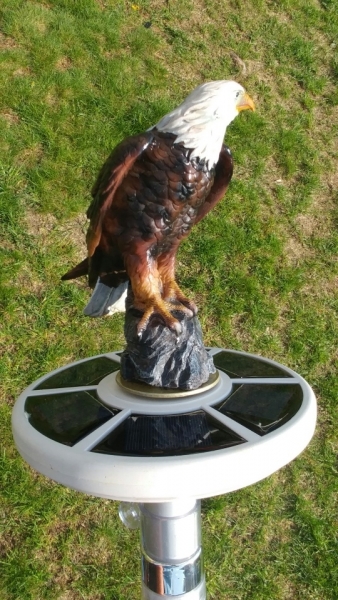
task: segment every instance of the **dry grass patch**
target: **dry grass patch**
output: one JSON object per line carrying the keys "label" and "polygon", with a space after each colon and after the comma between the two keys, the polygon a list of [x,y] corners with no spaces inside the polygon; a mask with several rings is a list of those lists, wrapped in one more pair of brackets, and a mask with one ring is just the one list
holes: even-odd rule
{"label": "dry grass patch", "polygon": [[326,184],[331,197],[332,196],[336,195],[338,188],[338,158],[336,162],[332,171],[324,176],[326,180]]}
{"label": "dry grass patch", "polygon": [[252,336],[249,329],[247,321],[247,315],[243,314],[235,314],[230,318],[231,326],[231,330],[235,339],[236,339],[238,343],[240,348],[244,350],[249,348],[251,344],[252,340]]}
{"label": "dry grass patch", "polygon": [[297,228],[300,232],[303,235],[307,238],[311,237],[313,234],[318,233],[318,229],[320,224],[320,220],[317,215],[309,214],[299,214],[295,219],[295,224]]}
{"label": "dry grass patch", "polygon": [[284,576],[278,576],[277,580],[279,584],[280,594],[281,592],[280,600],[297,600],[301,598],[303,600],[306,596],[299,596],[299,591],[298,586],[290,581],[286,580]]}
{"label": "dry grass patch", "polygon": [[[68,590],[61,593],[57,596],[57,600],[83,600],[83,596],[80,592],[73,590]],[[91,596],[90,600],[102,600],[102,596],[98,596],[95,598]]]}
{"label": "dry grass patch", "polygon": [[20,122],[19,116],[12,110],[10,109],[6,109],[0,112],[0,117],[6,121],[6,122],[9,126],[17,124]]}
{"label": "dry grass patch", "polygon": [[36,166],[37,164],[41,162],[44,153],[43,148],[41,143],[37,143],[32,146],[26,148],[20,152],[16,158],[16,162],[29,168]]}
{"label": "dry grass patch", "polygon": [[229,53],[230,56],[234,64],[241,72],[243,76],[247,75],[248,72],[247,65],[234,51],[230,50]]}
{"label": "dry grass patch", "polygon": [[[194,33],[203,33],[203,26],[214,23],[213,19],[209,17],[208,9],[205,4],[204,0],[194,0],[190,3],[189,8],[186,12],[188,14],[188,18],[183,18],[180,22],[180,28],[184,31],[188,32],[189,36],[194,37],[192,38],[196,39]],[[163,2],[156,0],[151,3],[151,7],[155,9],[163,7]]]}
{"label": "dry grass patch", "polygon": [[9,36],[6,35],[1,32],[0,33],[0,50],[9,50],[18,48],[19,46],[15,40]]}
{"label": "dry grass patch", "polygon": [[112,564],[114,556],[113,555],[113,551],[106,537],[97,534],[94,539],[91,539],[91,543],[87,545],[78,544],[76,548],[72,554],[72,562],[75,566],[93,562],[93,557],[100,556],[100,561],[103,564],[108,565]]}
{"label": "dry grass patch", "polygon": [[35,274],[32,273],[31,269],[31,265],[24,263],[19,271],[16,275],[12,283],[14,287],[18,288],[18,294],[24,293],[28,293],[32,294],[41,299],[44,295],[47,288],[46,282],[36,278]]}
{"label": "dry grass patch", "polygon": [[[0,557],[4,558],[20,544],[24,542],[24,534],[18,534],[16,529],[11,527],[11,525],[7,528],[6,535],[0,535]],[[0,516],[3,521],[9,522],[11,519],[10,509],[6,506],[5,508],[2,508]]]}
{"label": "dry grass patch", "polygon": [[321,186],[317,193],[313,197],[311,205],[306,213],[301,213],[295,217],[294,222],[296,229],[305,241],[306,239],[311,240],[313,237],[325,239],[329,237],[334,230],[335,226],[333,220],[332,212],[334,208],[328,186],[326,189]]}
{"label": "dry grass patch", "polygon": [[60,99],[55,92],[50,91],[50,92],[47,93],[45,97],[45,103],[49,106],[55,108],[53,107],[58,107],[60,104]]}
{"label": "dry grass patch", "polygon": [[102,11],[106,10],[109,6],[109,2],[105,2],[104,0],[95,0],[96,3]]}
{"label": "dry grass patch", "polygon": [[21,67],[13,71],[13,76],[16,77],[25,77],[33,75],[32,74],[32,70],[27,67]]}
{"label": "dry grass patch", "polygon": [[86,233],[88,228],[89,222],[85,214],[77,214],[77,216],[58,226],[58,235],[60,235],[62,239],[73,246],[75,250],[74,259],[81,261],[87,256]]}
{"label": "dry grass patch", "polygon": [[292,236],[289,236],[286,241],[284,245],[284,251],[285,261],[287,266],[297,266],[302,265],[303,261],[314,256],[315,254],[314,250],[313,250],[307,246],[298,239]]}
{"label": "dry grass patch", "polygon": [[39,237],[42,244],[48,244],[49,235],[55,228],[57,224],[57,220],[55,216],[51,214],[42,214],[35,211],[31,209],[27,209],[24,217],[24,221],[27,232],[30,235]]}
{"label": "dry grass patch", "polygon": [[264,529],[262,537],[264,542],[264,545],[268,548],[275,549],[282,545],[286,544],[291,543],[293,538],[295,529],[295,525],[293,521],[289,519],[283,517],[276,520],[270,519],[269,523]]}
{"label": "dry grass patch", "polygon": [[302,288],[302,292],[305,296],[310,297],[317,300],[321,297],[323,301],[327,298],[334,298],[338,291],[338,275],[328,276],[323,272],[321,278],[316,273],[316,278]]}
{"label": "dry grass patch", "polygon": [[65,71],[71,68],[72,66],[72,62],[70,58],[66,56],[63,56],[56,61],[55,68],[59,71]]}
{"label": "dry grass patch", "polygon": [[34,24],[34,26],[39,33],[43,35],[46,33],[47,29],[47,25],[44,21],[40,21],[36,20]]}

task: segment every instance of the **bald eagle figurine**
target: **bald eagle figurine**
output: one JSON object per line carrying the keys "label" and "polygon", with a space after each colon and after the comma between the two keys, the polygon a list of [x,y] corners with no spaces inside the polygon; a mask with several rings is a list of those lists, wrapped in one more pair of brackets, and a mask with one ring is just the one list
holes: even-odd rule
{"label": "bald eagle figurine", "polygon": [[90,223],[87,235],[88,257],[63,276],[64,281],[87,274],[90,286],[96,288],[84,313],[93,316],[107,315],[130,281],[133,295],[133,306],[142,314],[137,327],[140,338],[154,316],[179,337],[182,327],[172,311],[180,311],[192,318],[197,312],[197,307],[180,289],[175,279],[175,260],[179,245],[192,229],[223,197],[232,177],[233,163],[229,149],[223,143],[226,128],[241,110],[254,109],[254,103],[242,86],[233,81],[222,80],[205,83],[199,86],[176,108],[145,132],[125,139],[115,148],[101,169],[92,191],[93,200],[87,212]]}

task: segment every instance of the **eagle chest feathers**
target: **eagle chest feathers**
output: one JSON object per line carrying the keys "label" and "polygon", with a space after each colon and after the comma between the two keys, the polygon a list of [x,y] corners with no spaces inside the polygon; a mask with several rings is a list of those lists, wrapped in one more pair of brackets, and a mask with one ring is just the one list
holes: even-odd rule
{"label": "eagle chest feathers", "polygon": [[151,243],[149,249],[153,257],[165,252],[187,235],[194,223],[199,210],[208,195],[214,180],[214,169],[208,169],[206,161],[190,158],[191,151],[182,144],[175,144],[176,135],[166,133],[154,132],[152,141],[135,162],[117,191],[116,198],[107,215],[107,225],[111,219],[117,226],[115,233],[117,243],[121,252],[129,245],[142,240],[147,245]]}

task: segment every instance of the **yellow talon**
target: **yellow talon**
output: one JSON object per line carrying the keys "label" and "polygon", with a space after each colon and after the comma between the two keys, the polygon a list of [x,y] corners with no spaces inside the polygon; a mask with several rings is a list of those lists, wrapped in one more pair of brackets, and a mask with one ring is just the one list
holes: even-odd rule
{"label": "yellow talon", "polygon": [[[179,322],[170,312],[174,307],[162,301],[153,300],[153,301],[145,307],[144,313],[139,322],[137,327],[138,335],[141,338],[148,325],[150,320],[153,316],[157,316],[161,318],[165,325],[178,336],[181,334],[182,330],[181,324]],[[179,307],[177,310],[181,310]]]}

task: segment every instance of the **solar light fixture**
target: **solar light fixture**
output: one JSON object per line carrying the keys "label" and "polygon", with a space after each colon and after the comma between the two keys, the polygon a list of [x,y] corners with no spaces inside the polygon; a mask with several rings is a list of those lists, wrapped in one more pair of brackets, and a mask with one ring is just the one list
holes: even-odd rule
{"label": "solar light fixture", "polygon": [[201,539],[200,499],[230,492],[252,484],[268,476],[291,461],[303,451],[313,435],[316,419],[316,401],[312,389],[300,375],[274,361],[242,352],[214,348],[209,350],[218,371],[202,389],[186,392],[163,390],[142,384],[134,386],[122,379],[119,371],[120,353],[111,353],[76,362],[51,372],[30,385],[17,400],[13,412],[13,432],[16,445],[23,458],[39,472],[68,487],[96,496],[120,501],[120,518],[130,528],[141,528],[142,599],[203,600],[206,596]]}

